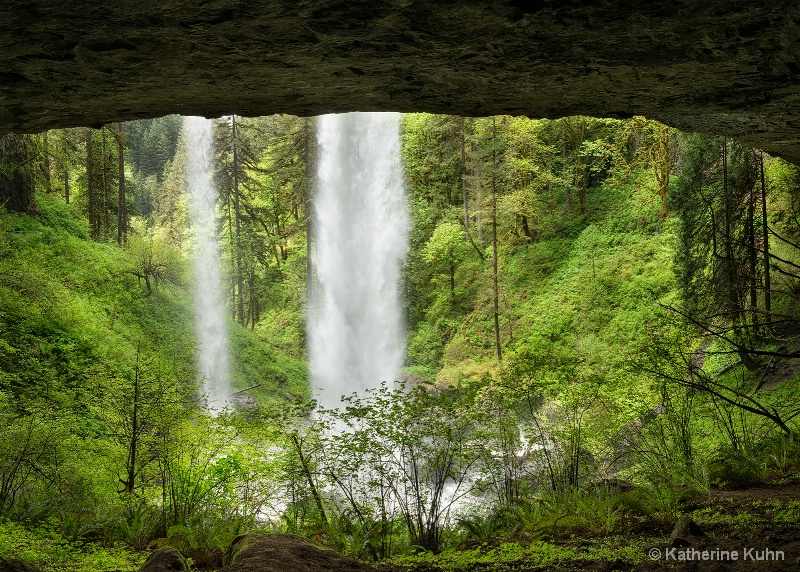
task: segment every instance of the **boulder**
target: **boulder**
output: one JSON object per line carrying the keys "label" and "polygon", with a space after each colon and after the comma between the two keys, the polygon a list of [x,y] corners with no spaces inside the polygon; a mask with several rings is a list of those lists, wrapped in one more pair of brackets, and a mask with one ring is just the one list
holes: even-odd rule
{"label": "boulder", "polygon": [[150,555],[139,572],[185,572],[186,568],[184,560],[180,553],[175,548],[163,548],[155,551]]}
{"label": "boulder", "polygon": [[379,569],[353,559],[339,554],[332,550],[320,547],[308,540],[297,536],[285,534],[251,534],[237,537],[230,545],[223,560],[224,566],[221,572],[345,572],[374,572]]}

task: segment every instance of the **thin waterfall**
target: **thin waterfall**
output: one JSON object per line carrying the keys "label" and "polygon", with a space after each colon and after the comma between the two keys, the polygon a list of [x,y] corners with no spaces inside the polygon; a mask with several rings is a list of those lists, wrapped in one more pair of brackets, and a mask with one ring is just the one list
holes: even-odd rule
{"label": "thin waterfall", "polygon": [[202,383],[202,390],[211,410],[216,412],[224,408],[231,393],[229,376],[226,317],[216,230],[216,217],[217,199],[213,181],[213,121],[200,117],[184,117],[184,130],[187,147],[187,179],[190,196],[190,208],[196,244],[194,259],[194,291],[196,336],[198,343],[198,368]]}
{"label": "thin waterfall", "polygon": [[406,345],[400,294],[401,267],[407,253],[409,223],[405,199],[400,147],[400,113],[350,113],[323,116],[318,119],[317,138],[318,148],[316,188],[314,198],[314,241],[311,255],[315,281],[310,296],[308,323],[310,369],[320,405],[330,408],[340,406],[340,396],[376,387],[383,381],[391,382],[397,379],[404,361]]}

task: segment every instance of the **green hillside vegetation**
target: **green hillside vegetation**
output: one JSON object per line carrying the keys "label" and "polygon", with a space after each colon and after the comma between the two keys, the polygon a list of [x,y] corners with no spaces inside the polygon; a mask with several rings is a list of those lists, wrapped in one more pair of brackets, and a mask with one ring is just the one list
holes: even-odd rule
{"label": "green hillside vegetation", "polygon": [[[402,379],[350,399],[346,410],[312,412],[304,332],[309,264],[307,254],[315,151],[312,120],[285,116],[215,119],[215,181],[218,192],[218,235],[225,277],[236,410],[213,417],[198,397],[190,261],[193,244],[186,197],[186,145],[178,116],[92,129],[70,129],[5,141],[0,193],[14,192],[0,225],[0,558],[18,557],[44,570],[137,570],[148,546],[175,546],[199,568],[217,569],[222,551],[237,533],[275,530],[303,535],[358,558],[419,570],[470,570],[643,561],[682,513],[710,526],[726,526],[725,506],[704,505],[713,489],[796,482],[800,469],[798,430],[800,170],[728,139],[682,133],[643,118],[620,121],[575,117],[551,121],[509,117],[471,118],[410,114],[403,117],[402,143],[412,234],[402,282],[409,342]],[[762,526],[780,525],[796,506],[743,512]]]}
{"label": "green hillside vegetation", "polygon": [[[150,229],[131,236],[126,247],[90,240],[87,225],[75,208],[50,194],[38,194],[35,214],[7,214],[0,216],[0,314],[0,413],[3,437],[0,453],[0,507],[5,518],[35,525],[30,533],[9,522],[0,549],[0,557],[19,557],[46,564],[48,570],[138,569],[144,557],[125,548],[103,549],[119,542],[140,550],[175,526],[184,526],[204,510],[223,518],[224,507],[186,506],[191,488],[174,491],[171,505],[177,512],[167,516],[150,504],[166,485],[189,487],[203,483],[220,496],[218,478],[219,462],[230,455],[230,428],[196,420],[205,409],[195,395],[198,390],[189,267],[183,254]],[[265,404],[303,398],[307,392],[304,363],[260,341],[260,333],[230,323],[233,387],[243,389],[258,383],[258,395]],[[127,489],[133,405],[138,402],[140,458],[134,461],[133,495],[119,494]],[[149,291],[138,275],[148,264],[160,267]],[[84,550],[83,541],[101,542]],[[239,497],[231,489],[227,502]],[[232,467],[242,477],[246,468]]]}

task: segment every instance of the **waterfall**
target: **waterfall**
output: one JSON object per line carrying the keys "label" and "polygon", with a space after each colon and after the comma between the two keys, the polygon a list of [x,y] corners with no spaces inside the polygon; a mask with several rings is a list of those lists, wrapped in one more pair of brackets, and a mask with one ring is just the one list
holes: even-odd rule
{"label": "waterfall", "polygon": [[408,248],[408,216],[405,202],[400,147],[400,113],[350,113],[323,116],[318,119],[317,138],[318,147],[316,188],[314,198],[314,239],[311,257],[314,274],[310,296],[308,322],[310,368],[319,403],[326,408],[340,406],[340,396],[379,386],[381,381],[391,382],[397,379],[405,357],[405,333],[399,293],[401,267]]}
{"label": "waterfall", "polygon": [[216,196],[213,180],[213,121],[200,117],[184,117],[184,130],[187,147],[187,179],[190,196],[190,209],[196,244],[194,259],[194,293],[196,336],[198,344],[198,370],[202,383],[203,393],[211,410],[216,412],[224,408],[231,393],[229,377],[226,318],[216,231]]}

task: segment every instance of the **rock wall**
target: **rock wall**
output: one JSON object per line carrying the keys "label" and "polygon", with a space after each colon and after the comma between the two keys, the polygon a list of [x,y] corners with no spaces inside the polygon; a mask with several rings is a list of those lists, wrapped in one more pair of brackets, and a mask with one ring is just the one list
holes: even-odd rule
{"label": "rock wall", "polygon": [[37,131],[55,127],[90,125],[175,113],[217,116],[224,114],[260,115],[281,112],[305,115],[358,110],[425,111],[473,116],[505,114],[552,118],[575,114],[625,118],[638,113],[681,128],[735,136],[755,146],[800,162],[800,2],[721,0],[639,0],[584,2],[577,0],[143,0],[132,2],[5,0],[0,6],[0,131]]}

